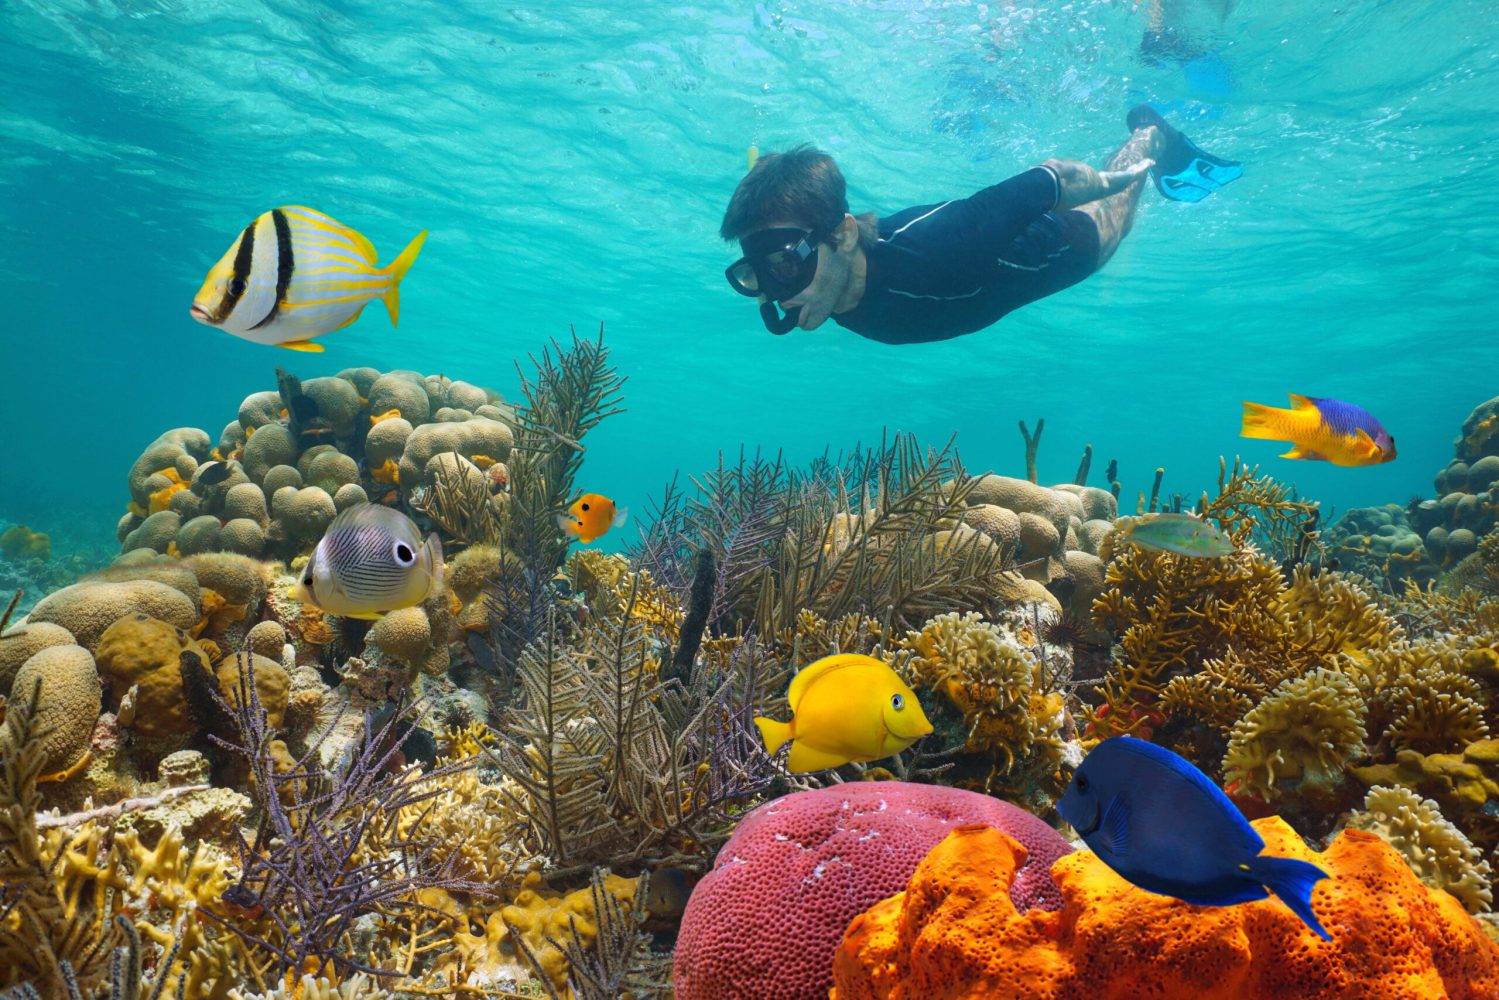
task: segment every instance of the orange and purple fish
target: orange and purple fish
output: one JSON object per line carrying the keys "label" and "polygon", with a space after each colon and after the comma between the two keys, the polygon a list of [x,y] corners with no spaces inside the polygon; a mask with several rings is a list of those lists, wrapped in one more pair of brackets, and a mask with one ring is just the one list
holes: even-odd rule
{"label": "orange and purple fish", "polygon": [[1279,457],[1293,459],[1327,461],[1340,466],[1367,466],[1390,462],[1396,458],[1395,441],[1374,416],[1358,406],[1338,400],[1289,394],[1292,409],[1282,409],[1245,401],[1243,407],[1241,437],[1289,442],[1295,446]]}

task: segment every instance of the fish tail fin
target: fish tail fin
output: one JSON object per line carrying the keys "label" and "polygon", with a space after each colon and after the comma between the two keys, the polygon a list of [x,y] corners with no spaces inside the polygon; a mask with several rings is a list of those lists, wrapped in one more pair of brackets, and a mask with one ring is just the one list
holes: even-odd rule
{"label": "fish tail fin", "polygon": [[1329,877],[1326,872],[1311,863],[1292,858],[1257,856],[1249,866],[1251,875],[1279,898],[1314,931],[1326,940],[1332,940],[1313,911],[1310,898],[1316,882]]}
{"label": "fish tail fin", "polygon": [[778,721],[763,717],[755,717],[753,720],[760,732],[768,753],[774,756],[785,743],[792,739],[792,728],[790,723]]}
{"label": "fish tail fin", "polygon": [[423,229],[385,269],[392,279],[390,286],[380,297],[388,309],[393,325],[398,325],[400,303],[399,288],[401,282],[422,248],[428,231]]}
{"label": "fish tail fin", "polygon": [[1283,409],[1246,401],[1242,401],[1243,411],[1241,425],[1241,437],[1255,439],[1287,440],[1282,421],[1292,412]]}

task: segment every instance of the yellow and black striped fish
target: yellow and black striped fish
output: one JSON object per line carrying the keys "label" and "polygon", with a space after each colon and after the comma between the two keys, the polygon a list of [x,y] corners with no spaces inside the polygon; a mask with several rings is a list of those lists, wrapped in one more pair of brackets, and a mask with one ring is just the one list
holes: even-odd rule
{"label": "yellow and black striped fish", "polygon": [[301,206],[286,206],[264,213],[247,226],[222,258],[211,268],[191,307],[191,318],[253,342],[312,352],[324,351],[310,339],[352,324],[371,299],[380,298],[388,309],[393,325],[399,320],[399,284],[422,248],[427,232],[421,231],[392,263],[377,268],[377,254],[370,241],[360,233],[315,210]]}

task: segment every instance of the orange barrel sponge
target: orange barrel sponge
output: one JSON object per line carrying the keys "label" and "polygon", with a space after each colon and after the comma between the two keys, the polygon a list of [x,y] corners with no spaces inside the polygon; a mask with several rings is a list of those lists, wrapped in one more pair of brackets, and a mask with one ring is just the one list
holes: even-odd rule
{"label": "orange barrel sponge", "polygon": [[1499,995],[1499,949],[1452,895],[1422,885],[1393,848],[1372,834],[1345,830],[1323,854],[1309,850],[1283,820],[1275,816],[1252,823],[1267,844],[1267,854],[1308,860],[1331,874],[1314,888],[1312,906],[1334,940],[1324,941],[1276,898],[1223,907],[1201,907],[1139,889],[1110,870],[1092,852],[1078,852],[1058,860],[1050,869],[1065,899],[1059,911],[1019,913],[1011,900],[1011,884],[1026,861],[1026,848],[998,830],[983,826],[959,826],[920,863],[906,891],[876,905],[852,921],[835,955],[833,1000],[973,1000],[1022,996],[1039,1000],[1365,1000],[1491,1000]]}
{"label": "orange barrel sponge", "polygon": [[889,781],[849,783],[791,794],[762,805],[745,816],[717,856],[714,867],[696,886],[684,912],[675,950],[674,981],[676,1000],[826,1000],[832,982],[831,959],[851,918],[903,888],[924,857],[956,826],[981,822],[1005,831],[1028,848],[1030,861],[1012,865],[1006,883],[1009,912],[1061,905],[1062,897],[1047,871],[1052,862],[1073,849],[1052,827],[1014,805],[976,793],[950,787]]}

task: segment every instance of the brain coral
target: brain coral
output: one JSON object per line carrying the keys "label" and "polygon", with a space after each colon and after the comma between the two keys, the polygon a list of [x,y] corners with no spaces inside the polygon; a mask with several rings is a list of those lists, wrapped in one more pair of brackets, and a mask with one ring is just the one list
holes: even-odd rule
{"label": "brain coral", "polygon": [[1439,997],[1489,1000],[1499,994],[1499,949],[1453,897],[1421,885],[1393,848],[1371,834],[1346,831],[1321,855],[1308,849],[1288,825],[1274,817],[1254,822],[1270,854],[1306,859],[1331,874],[1314,889],[1314,908],[1334,939],[1325,943],[1276,898],[1225,907],[1200,907],[1135,888],[1089,852],[1074,853],[1051,866],[1065,900],[1059,911],[1018,915],[1010,895],[1017,868],[1027,859],[1025,849],[997,829],[968,825],[953,831],[917,868],[907,891],[886,900],[851,921],[834,961],[835,1000],[909,1000],[1023,997],[1041,1000],[1340,1000],[1428,1000]]}
{"label": "brain coral", "polygon": [[901,888],[923,856],[955,826],[982,821],[1005,830],[1031,847],[1032,860],[1020,868],[1009,889],[1017,908],[1056,906],[1060,898],[1046,871],[1051,862],[1072,848],[1046,823],[1003,801],[950,787],[890,782],[846,783],[787,795],[749,812],[720,851],[712,871],[697,885],[684,913],[675,954],[674,983],[678,1000],[705,1000],[825,998],[831,981],[829,961],[850,918]]}
{"label": "brain coral", "polygon": [[135,580],[126,582],[91,582],[75,584],[48,595],[35,606],[28,617],[28,622],[51,622],[70,630],[79,645],[93,650],[106,629],[119,619],[131,614],[139,613],[181,628],[191,628],[199,620],[198,608],[180,591],[156,581]]}
{"label": "brain coral", "polygon": [[67,629],[50,623],[37,622],[18,626],[0,636],[0,691],[8,691],[16,672],[33,655],[43,649],[55,646],[75,644],[75,639]]}
{"label": "brain coral", "polygon": [[46,754],[45,768],[49,773],[66,771],[79,762],[87,752],[92,732],[100,714],[102,691],[93,658],[87,649],[73,645],[57,645],[42,649],[27,660],[16,674],[9,697],[16,701],[30,697],[33,687],[40,680],[42,687],[35,720]]}

